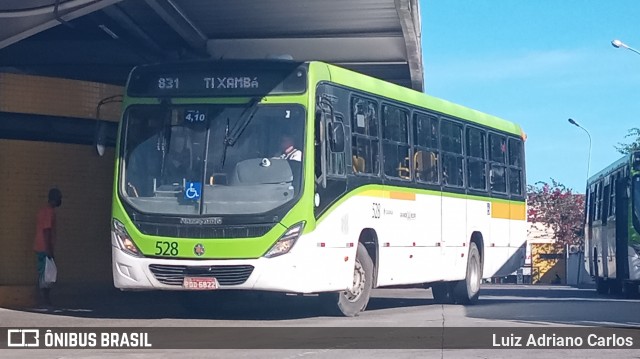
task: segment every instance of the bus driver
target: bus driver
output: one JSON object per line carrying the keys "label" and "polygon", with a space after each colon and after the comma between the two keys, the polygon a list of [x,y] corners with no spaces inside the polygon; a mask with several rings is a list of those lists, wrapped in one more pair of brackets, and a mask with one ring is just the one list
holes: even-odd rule
{"label": "bus driver", "polygon": [[280,144],[282,153],[279,157],[280,158],[288,160],[301,161],[302,159],[302,152],[295,148],[293,138],[289,135],[286,134],[282,136]]}

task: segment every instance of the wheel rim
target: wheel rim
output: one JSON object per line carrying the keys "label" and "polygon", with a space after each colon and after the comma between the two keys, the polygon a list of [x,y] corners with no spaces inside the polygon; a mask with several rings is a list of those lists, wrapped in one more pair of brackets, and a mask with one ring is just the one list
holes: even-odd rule
{"label": "wheel rim", "polygon": [[469,272],[470,286],[471,291],[474,295],[479,289],[479,263],[477,257],[473,256],[472,257],[470,261],[470,274]]}
{"label": "wheel rim", "polygon": [[352,288],[344,292],[346,299],[351,302],[354,302],[358,300],[364,291],[366,279],[365,278],[365,273],[364,269],[359,261],[356,261],[355,264],[353,282]]}

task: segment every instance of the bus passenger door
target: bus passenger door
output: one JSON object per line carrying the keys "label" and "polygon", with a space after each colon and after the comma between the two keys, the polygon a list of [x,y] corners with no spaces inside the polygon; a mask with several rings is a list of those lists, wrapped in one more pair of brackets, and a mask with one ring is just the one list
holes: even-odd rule
{"label": "bus passenger door", "polygon": [[345,123],[343,114],[337,111],[340,110],[327,94],[332,89],[326,86],[319,86],[318,91],[318,102],[314,122],[315,127],[314,144],[314,193],[315,213],[316,219],[332,204],[347,191],[346,142],[348,128]]}
{"label": "bus passenger door", "polygon": [[626,178],[617,177],[615,181],[615,209],[614,218],[615,224],[616,268],[616,278],[620,280],[629,279],[629,259],[628,255],[629,241],[629,199],[627,193],[628,182]]}

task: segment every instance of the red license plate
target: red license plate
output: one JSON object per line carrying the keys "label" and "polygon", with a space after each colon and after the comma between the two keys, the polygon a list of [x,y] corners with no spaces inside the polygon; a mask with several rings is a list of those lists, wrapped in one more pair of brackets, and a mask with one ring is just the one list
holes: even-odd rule
{"label": "red license plate", "polygon": [[183,286],[185,289],[196,290],[211,290],[219,288],[219,284],[216,278],[208,277],[203,278],[199,277],[185,277],[183,282]]}

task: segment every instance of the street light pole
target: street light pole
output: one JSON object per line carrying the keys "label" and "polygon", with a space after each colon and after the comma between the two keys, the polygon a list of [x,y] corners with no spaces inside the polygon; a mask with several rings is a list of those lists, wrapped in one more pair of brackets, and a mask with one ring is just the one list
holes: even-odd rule
{"label": "street light pole", "polygon": [[[591,157],[592,141],[590,133],[583,127],[579,125],[576,121],[569,117],[568,122],[571,124],[582,129],[587,133],[589,140],[588,164],[587,169],[587,177],[586,179],[588,183],[590,172],[590,161]],[[582,263],[583,259],[581,258],[584,254],[583,251],[580,251],[581,254],[579,255],[578,264],[577,283],[575,284],[580,285],[580,276],[582,268]],[[586,187],[585,192],[585,204],[589,194],[588,187]],[[585,217],[587,214],[585,210]]]}
{"label": "street light pole", "polygon": [[637,50],[627,45],[621,41],[617,39],[616,39],[611,42],[612,46],[616,47],[617,48],[624,48],[634,52],[640,55],[640,51]]}
{"label": "street light pole", "polygon": [[588,136],[589,140],[589,146],[588,159],[587,176],[587,180],[589,179],[590,171],[590,162],[592,145],[592,141],[590,133],[585,128],[581,126],[574,120],[570,118],[569,117],[568,122],[575,126],[580,128],[586,132]]}

